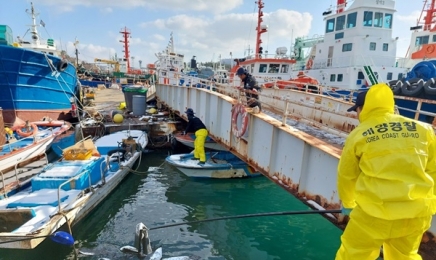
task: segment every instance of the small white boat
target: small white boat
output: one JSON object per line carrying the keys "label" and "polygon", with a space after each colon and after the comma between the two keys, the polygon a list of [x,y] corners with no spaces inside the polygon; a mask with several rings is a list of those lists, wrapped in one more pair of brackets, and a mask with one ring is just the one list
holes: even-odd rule
{"label": "small white boat", "polygon": [[[180,133],[173,135],[176,140],[184,145],[189,147],[194,148],[195,134],[193,133],[188,133],[184,135]],[[207,136],[205,144],[205,148],[214,150],[219,151],[227,151],[226,147],[223,146],[215,142],[212,138],[208,137]]]}
{"label": "small white boat", "polygon": [[117,132],[100,138],[94,142],[89,139],[80,142],[71,147],[64,149],[62,160],[49,164],[31,179],[31,184],[29,188],[18,191],[14,194],[0,201],[0,242],[9,242],[0,244],[0,248],[33,249],[44,240],[68,221],[68,225],[75,224],[89,213],[113,191],[124,178],[142,155],[142,149],[146,147],[148,140],[146,133],[138,130]]}
{"label": "small white boat", "polygon": [[261,176],[261,174],[255,170],[250,166],[230,152],[224,151],[218,151],[214,152],[205,153],[207,158],[205,164],[199,164],[199,160],[193,160],[193,154],[179,154],[168,156],[165,161],[174,166],[184,174],[190,177],[217,178],[236,178]]}
{"label": "small white boat", "polygon": [[71,125],[64,121],[40,121],[36,122],[32,122],[27,125],[21,125],[11,129],[7,128],[6,133],[8,142],[0,146],[0,159],[1,163],[0,168],[0,172],[4,172],[18,164],[25,163],[41,155],[47,151],[56,137],[70,129]]}

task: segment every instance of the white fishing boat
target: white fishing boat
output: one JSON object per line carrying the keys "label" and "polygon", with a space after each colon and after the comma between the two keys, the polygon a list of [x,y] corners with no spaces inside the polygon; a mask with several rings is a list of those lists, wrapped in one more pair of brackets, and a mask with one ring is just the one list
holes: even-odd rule
{"label": "white fishing boat", "polygon": [[210,152],[206,153],[206,162],[203,164],[199,164],[199,161],[193,159],[193,154],[179,154],[168,156],[165,161],[174,166],[183,173],[189,177],[212,178],[231,178],[254,177],[262,175],[236,156],[230,152],[222,151],[218,151],[216,152]]}
{"label": "white fishing boat", "polygon": [[[1,163],[0,168],[0,172],[2,173],[19,164],[23,164],[45,153],[50,147],[55,138],[70,129],[71,125],[64,121],[55,120],[57,121],[39,121],[21,124],[15,127],[9,128],[5,128],[7,142],[0,146],[0,159]],[[4,183],[0,188],[0,189],[4,187]]]}
{"label": "white fishing boat", "polygon": [[142,149],[146,147],[148,140],[146,132],[137,130],[131,131],[120,131],[100,138],[94,142],[89,139],[80,142],[71,147],[64,149],[62,160],[49,164],[31,179],[31,184],[29,188],[17,192],[0,201],[0,248],[33,249],[45,239],[65,224],[69,226],[75,224],[92,211],[103,199],[109,195],[131,170],[134,165],[142,155]]}

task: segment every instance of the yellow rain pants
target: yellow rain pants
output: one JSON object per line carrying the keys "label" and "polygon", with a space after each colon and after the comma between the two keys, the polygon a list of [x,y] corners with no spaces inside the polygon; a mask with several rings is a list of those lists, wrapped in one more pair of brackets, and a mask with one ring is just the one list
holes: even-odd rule
{"label": "yellow rain pants", "polygon": [[376,260],[380,254],[380,249],[383,245],[383,260],[422,260],[421,256],[417,253],[423,234],[430,226],[432,217],[420,217],[407,219],[387,220],[374,217],[367,214],[358,206],[351,211],[350,219],[341,238],[342,243],[336,255],[336,260]]}
{"label": "yellow rain pants", "polygon": [[204,147],[206,139],[208,135],[208,131],[205,129],[200,129],[195,132],[196,139],[195,137],[194,146],[194,158],[199,158],[200,160],[200,162],[205,162],[206,160],[205,148]]}

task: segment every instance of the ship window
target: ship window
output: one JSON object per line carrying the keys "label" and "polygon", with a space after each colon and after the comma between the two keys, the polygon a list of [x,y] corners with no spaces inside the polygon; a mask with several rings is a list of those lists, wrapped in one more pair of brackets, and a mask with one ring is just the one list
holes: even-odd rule
{"label": "ship window", "polygon": [[345,15],[343,15],[338,17],[337,16],[336,27],[336,31],[343,30],[345,27],[345,22],[346,18]]}
{"label": "ship window", "polygon": [[392,20],[393,22],[392,16],[394,15],[386,13],[384,17],[384,28],[386,28],[391,29],[392,27]]}
{"label": "ship window", "polygon": [[431,41],[436,42],[436,35],[433,35],[433,40]]}
{"label": "ship window", "polygon": [[398,80],[402,80],[403,78],[403,73],[399,73],[398,76]]}
{"label": "ship window", "polygon": [[344,38],[344,32],[340,32],[342,33],[336,33],[335,35],[335,39],[340,39]]}
{"label": "ship window", "polygon": [[268,73],[278,73],[279,71],[280,64],[270,64],[270,67]]}
{"label": "ship window", "polygon": [[365,11],[364,13],[363,22],[364,26],[370,27],[372,26],[373,18],[373,12],[369,11]]}
{"label": "ship window", "polygon": [[364,79],[364,75],[363,72],[359,71],[361,72],[358,72],[358,79]]}
{"label": "ship window", "polygon": [[266,73],[267,71],[267,66],[269,65],[265,64],[260,64],[259,69],[259,73]]}
{"label": "ship window", "polygon": [[375,12],[374,19],[374,27],[379,27],[379,28],[383,27],[383,13],[377,12]]}
{"label": "ship window", "polygon": [[415,46],[423,45],[424,44],[428,44],[429,40],[429,36],[427,35],[428,36],[423,36],[417,37],[415,42]]}
{"label": "ship window", "polygon": [[335,24],[335,20],[334,18],[332,19],[327,20],[326,27],[326,33],[333,32],[334,30]]}
{"label": "ship window", "polygon": [[336,74],[331,74],[330,77],[330,81],[333,82],[336,80]]}
{"label": "ship window", "polygon": [[387,43],[383,43],[383,51],[388,51],[389,44]]}
{"label": "ship window", "polygon": [[289,65],[286,64],[282,64],[281,67],[280,73],[288,73],[289,69]]}
{"label": "ship window", "polygon": [[347,28],[352,28],[356,26],[357,16],[357,12],[353,12],[355,13],[351,13],[347,15]]}
{"label": "ship window", "polygon": [[338,74],[337,76],[337,80],[338,82],[342,82],[343,80],[343,74]]}
{"label": "ship window", "polygon": [[352,43],[346,43],[348,44],[343,44],[342,49],[343,52],[352,51]]}
{"label": "ship window", "polygon": [[370,47],[368,48],[372,51],[375,51],[376,49],[376,42],[370,42]]}
{"label": "ship window", "polygon": [[393,73],[392,72],[388,72],[387,75],[387,80],[392,80],[393,76]]}

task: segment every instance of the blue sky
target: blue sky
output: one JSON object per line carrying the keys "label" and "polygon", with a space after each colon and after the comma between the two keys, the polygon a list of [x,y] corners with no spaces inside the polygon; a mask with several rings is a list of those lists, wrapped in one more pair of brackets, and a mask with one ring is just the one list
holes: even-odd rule
{"label": "blue sky", "polygon": [[[248,47],[253,48],[255,44],[255,32],[257,13],[255,0],[107,0],[74,0],[70,1],[54,0],[32,0],[36,9],[40,14],[39,18],[47,25],[39,28],[42,38],[52,38],[67,51],[69,55],[74,56],[74,40],[78,40],[79,59],[91,62],[96,58],[108,59],[116,54],[120,57],[124,56],[120,30],[126,26],[131,32],[130,47],[130,56],[134,56],[133,63],[135,67],[139,67],[139,60],[142,60],[142,66],[156,61],[155,53],[164,50],[169,40],[170,35],[173,31],[176,52],[184,54],[186,63],[194,54],[198,61],[218,61],[219,57],[230,58],[230,51],[236,57],[243,57]],[[269,27],[269,32],[263,35],[263,48],[271,53],[275,53],[276,48],[284,46],[289,49],[295,37],[322,35],[324,28],[322,13],[333,4],[335,0],[265,0],[264,21]],[[397,12],[394,21],[393,37],[399,37],[397,56],[404,56],[410,41],[409,26],[414,26],[422,8],[422,1],[396,0]],[[10,25],[15,37],[24,35],[31,20],[24,10],[30,9],[30,0],[15,0],[3,2],[0,11],[0,24]]]}

